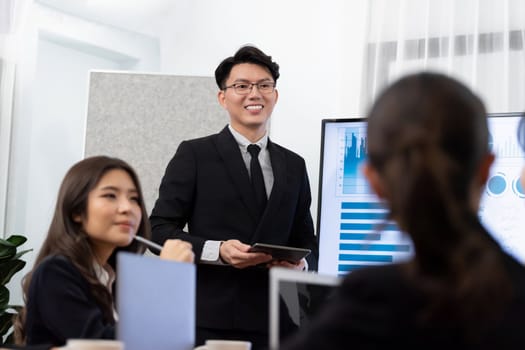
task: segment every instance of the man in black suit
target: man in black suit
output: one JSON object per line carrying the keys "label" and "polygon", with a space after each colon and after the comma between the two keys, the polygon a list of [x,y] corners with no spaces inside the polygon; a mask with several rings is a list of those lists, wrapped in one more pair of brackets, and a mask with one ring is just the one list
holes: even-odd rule
{"label": "man in black suit", "polygon": [[[236,54],[223,60],[215,72],[219,103],[229,113],[230,123],[220,133],[197,139],[182,142],[173,158],[168,165],[159,190],[159,196],[151,215],[153,239],[161,244],[168,238],[179,238],[192,243],[197,263],[197,326],[196,341],[198,345],[210,338],[250,340],[254,349],[266,347],[268,337],[268,269],[273,266],[317,270],[318,245],[310,212],[311,194],[305,163],[300,156],[272,142],[268,137],[267,124],[278,97],[275,85],[279,75],[279,66],[267,55],[253,46],[246,46],[239,49]],[[249,252],[250,245],[257,242],[306,248],[313,250],[308,257],[296,263],[272,260],[271,255]]]}

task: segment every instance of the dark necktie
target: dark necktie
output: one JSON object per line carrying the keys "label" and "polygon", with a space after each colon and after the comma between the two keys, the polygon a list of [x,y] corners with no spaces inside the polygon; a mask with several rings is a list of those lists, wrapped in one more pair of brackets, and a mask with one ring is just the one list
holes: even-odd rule
{"label": "dark necktie", "polygon": [[258,155],[260,151],[260,147],[254,144],[250,144],[247,149],[251,156],[250,167],[251,180],[252,186],[254,190],[256,202],[261,216],[266,206],[267,198],[263,175],[261,167],[258,159]]}

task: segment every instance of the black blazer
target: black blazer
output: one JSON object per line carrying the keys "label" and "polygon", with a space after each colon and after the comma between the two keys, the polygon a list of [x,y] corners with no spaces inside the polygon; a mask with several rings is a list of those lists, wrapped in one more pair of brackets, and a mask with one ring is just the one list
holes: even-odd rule
{"label": "black blazer", "polygon": [[[268,146],[274,177],[274,183],[265,211],[259,223],[254,196],[247,170],[238,145],[227,126],[218,134],[183,142],[168,165],[160,186],[158,199],[150,217],[154,240],[161,244],[168,238],[178,238],[191,242],[198,262],[205,240],[222,240],[237,239],[246,244],[258,242],[308,248],[313,251],[308,258],[309,268],[314,271],[317,267],[318,248],[310,212],[311,194],[304,160],[298,155],[270,141]],[[241,269],[225,266],[199,264],[197,268],[197,326],[210,328],[249,330],[266,332],[268,327],[268,269],[259,267]],[[188,231],[183,231],[187,223]]]}
{"label": "black blazer", "polygon": [[289,339],[279,349],[284,350],[354,349],[388,349],[392,348],[409,349],[525,349],[525,268],[509,256],[502,252],[504,263],[514,289],[514,298],[500,320],[492,323],[482,332],[476,333],[477,338],[465,338],[465,332],[460,330],[456,320],[451,319],[424,325],[419,322],[422,308],[428,306],[428,299],[414,283],[407,280],[402,272],[403,265],[392,265],[362,269],[350,273],[344,280],[338,292],[311,324]]}
{"label": "black blazer", "polygon": [[43,260],[33,273],[28,293],[25,328],[28,345],[37,344],[51,344],[59,346],[63,346],[68,338],[92,338],[115,339],[115,329],[114,324],[109,324],[104,321],[102,310],[91,294],[88,282],[65,256],[52,256]]}

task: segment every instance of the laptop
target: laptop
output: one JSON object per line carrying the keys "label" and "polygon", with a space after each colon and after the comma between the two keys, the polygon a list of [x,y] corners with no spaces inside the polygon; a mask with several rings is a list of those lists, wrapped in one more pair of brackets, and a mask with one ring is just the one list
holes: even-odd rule
{"label": "laptop", "polygon": [[118,312],[118,317],[116,333],[117,339],[124,342],[126,350],[142,350],[146,349],[165,350],[190,350],[194,348],[195,338],[195,314],[196,270],[193,264],[162,260],[157,257],[120,252],[117,257],[117,275],[116,304]]}
{"label": "laptop", "polygon": [[315,272],[306,272],[283,268],[276,267],[270,269],[269,314],[270,325],[269,326],[269,339],[270,349],[274,350],[278,349],[282,341],[308,323],[316,316],[324,304],[333,294],[336,288],[343,279],[334,275],[324,274],[319,274]]}

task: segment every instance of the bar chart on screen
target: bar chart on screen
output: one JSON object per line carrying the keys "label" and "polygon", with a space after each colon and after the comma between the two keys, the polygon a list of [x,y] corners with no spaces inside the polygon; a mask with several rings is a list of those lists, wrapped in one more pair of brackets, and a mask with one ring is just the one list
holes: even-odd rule
{"label": "bar chart on screen", "polygon": [[324,120],[323,124],[320,184],[320,201],[318,221],[318,229],[320,245],[319,272],[335,275],[343,275],[356,269],[371,265],[386,264],[407,260],[413,255],[412,244],[408,236],[399,231],[396,225],[387,219],[388,209],[372,192],[362,172],[361,168],[367,157],[366,121],[362,119],[338,119],[334,120]]}
{"label": "bar chart on screen", "polygon": [[[367,157],[366,119],[324,119],[322,126],[321,158],[318,215],[317,225],[319,240],[319,272],[335,275],[343,275],[365,266],[400,262],[411,258],[414,253],[412,242],[408,236],[400,231],[387,217],[388,211],[382,202],[373,194],[362,173],[362,167]],[[488,115],[489,134],[489,147],[496,157],[489,177],[481,198],[478,214],[481,221],[503,249],[525,264],[525,236],[522,231],[525,226],[525,216],[521,214],[525,206],[525,193],[521,180],[522,169],[525,163],[525,155],[517,143],[516,132],[521,113],[507,113]]]}

